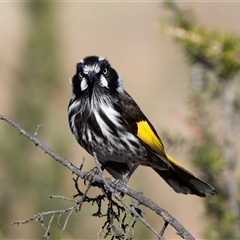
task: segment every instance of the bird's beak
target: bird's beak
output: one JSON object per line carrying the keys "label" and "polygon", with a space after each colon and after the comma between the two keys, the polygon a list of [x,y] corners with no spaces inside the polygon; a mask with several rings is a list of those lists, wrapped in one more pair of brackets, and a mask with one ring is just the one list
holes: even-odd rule
{"label": "bird's beak", "polygon": [[94,73],[91,71],[89,71],[88,76],[89,82],[92,83]]}
{"label": "bird's beak", "polygon": [[88,72],[88,76],[89,84],[88,82],[89,96],[89,101],[91,101],[93,89],[93,85],[94,85],[93,81],[94,73],[91,71]]}

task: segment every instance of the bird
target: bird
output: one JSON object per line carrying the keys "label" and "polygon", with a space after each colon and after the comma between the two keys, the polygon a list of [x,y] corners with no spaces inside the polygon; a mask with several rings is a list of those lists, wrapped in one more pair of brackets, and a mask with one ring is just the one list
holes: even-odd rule
{"label": "bird", "polygon": [[139,165],[143,166],[150,167],[172,187],[178,193],[196,195],[200,197],[216,194],[216,190],[209,184],[198,178],[165,152],[163,143],[154,127],[131,96],[124,90],[122,78],[104,57],[91,55],[84,58],[77,63],[75,75],[70,79],[71,91],[72,95],[68,107],[68,119],[70,128],[78,143],[92,156],[97,156],[102,168],[108,172],[116,179],[122,180],[126,174],[133,173]]}

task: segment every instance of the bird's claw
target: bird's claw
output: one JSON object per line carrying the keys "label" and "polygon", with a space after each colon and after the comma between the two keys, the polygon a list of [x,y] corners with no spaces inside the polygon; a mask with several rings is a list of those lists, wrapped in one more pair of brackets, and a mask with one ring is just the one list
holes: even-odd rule
{"label": "bird's claw", "polygon": [[84,183],[86,186],[86,181],[87,181],[91,182],[93,179],[95,175],[99,175],[100,172],[98,168],[96,167],[92,168],[92,169],[85,173],[84,179]]}

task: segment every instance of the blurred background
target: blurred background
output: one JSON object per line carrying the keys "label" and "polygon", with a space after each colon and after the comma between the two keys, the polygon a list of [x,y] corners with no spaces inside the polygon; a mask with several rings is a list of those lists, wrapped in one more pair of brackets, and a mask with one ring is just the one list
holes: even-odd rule
{"label": "blurred background", "polygon": [[[161,3],[109,2],[104,3],[92,2],[36,2],[0,2],[0,62],[1,66],[0,113],[10,117],[30,133],[34,133],[37,125],[42,124],[38,137],[49,147],[79,167],[83,156],[87,159],[84,171],[94,167],[94,161],[76,142],[68,127],[67,108],[71,93],[68,79],[74,75],[77,61],[89,55],[100,55],[107,58],[123,79],[125,89],[131,94],[158,131],[164,143],[167,151],[197,175],[198,170],[187,160],[185,148],[174,149],[164,138],[166,132],[171,136],[193,138],[191,129],[187,126],[185,120],[189,115],[188,95],[190,90],[190,81],[192,72],[185,54],[171,36],[164,34],[161,29],[161,22],[166,20],[170,15],[168,10]],[[34,222],[18,226],[10,224],[15,220],[26,219],[39,212],[68,207],[72,205],[58,199],[48,200],[51,194],[71,197],[76,193],[70,172],[45,154],[32,143],[19,135],[17,131],[2,121],[0,127],[0,238],[8,239],[40,239],[44,232],[40,225]],[[175,217],[197,239],[203,238],[204,229],[209,223],[204,210],[204,200],[194,196],[178,195],[159,178],[151,169],[140,167],[129,182],[129,186],[137,191],[143,191],[144,195],[150,198]],[[179,3],[179,7],[192,9],[199,23],[208,28],[240,35],[240,3],[226,2],[201,2],[189,1]],[[52,238],[85,239],[95,239],[104,221],[90,216],[97,208],[86,204],[80,212],[72,216],[65,231],[60,232],[64,222],[63,218],[59,227],[55,221],[52,227]],[[138,222],[134,238],[150,239],[154,236]],[[146,219],[158,229],[163,225],[160,218],[146,210]],[[181,239],[170,226],[164,235],[168,239]]]}

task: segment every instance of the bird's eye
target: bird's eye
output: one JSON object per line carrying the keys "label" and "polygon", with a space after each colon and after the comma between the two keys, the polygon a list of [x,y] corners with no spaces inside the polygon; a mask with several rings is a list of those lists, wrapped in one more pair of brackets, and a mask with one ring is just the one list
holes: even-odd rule
{"label": "bird's eye", "polygon": [[104,68],[103,70],[103,74],[105,74],[106,75],[108,71],[107,68]]}

